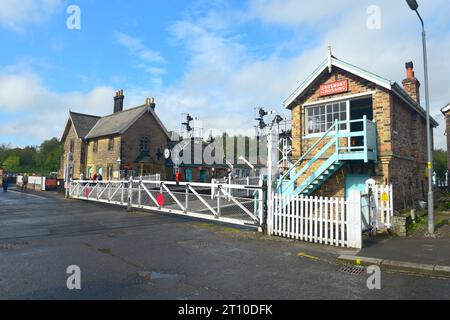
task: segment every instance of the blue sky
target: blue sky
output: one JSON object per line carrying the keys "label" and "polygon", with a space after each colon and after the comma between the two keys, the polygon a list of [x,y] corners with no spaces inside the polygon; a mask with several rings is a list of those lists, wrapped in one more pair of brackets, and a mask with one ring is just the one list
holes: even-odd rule
{"label": "blue sky", "polygon": [[[178,129],[182,112],[189,112],[201,118],[206,129],[249,129],[253,124],[253,108],[261,106],[284,113],[282,103],[290,94],[326,56],[326,46],[331,43],[335,56],[400,83],[405,76],[404,63],[412,59],[416,65],[416,75],[423,80],[419,24],[416,16],[407,7],[404,1],[324,0],[308,1],[304,0],[202,1],[77,0],[0,0],[0,36],[2,43],[0,54],[0,142],[20,146],[40,144],[43,139],[60,136],[69,110],[101,115],[112,112],[112,98],[116,90],[125,89],[125,107],[131,107],[142,104],[146,97],[156,97],[157,111],[169,130]],[[450,22],[446,14],[450,11],[450,2],[443,0],[422,0],[420,9],[426,19],[429,36],[431,92],[433,113],[442,124],[439,109],[450,101],[450,58],[444,52],[450,52]],[[69,5],[77,5],[81,11],[81,30],[69,30],[66,26]],[[374,4],[380,9],[380,29],[367,28],[367,21],[371,16],[367,9]],[[445,147],[442,127],[435,132],[437,147]]]}

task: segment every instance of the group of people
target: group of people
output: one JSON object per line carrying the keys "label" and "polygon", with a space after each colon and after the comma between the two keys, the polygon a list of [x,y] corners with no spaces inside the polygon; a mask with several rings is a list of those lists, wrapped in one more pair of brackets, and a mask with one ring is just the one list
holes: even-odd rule
{"label": "group of people", "polygon": [[[10,178],[8,174],[4,174],[2,178],[2,184],[3,192],[7,192],[9,187],[10,182],[9,180]],[[22,183],[21,190],[22,192],[26,192],[28,189],[28,182],[29,178],[28,174],[24,174],[22,178]]]}
{"label": "group of people", "polygon": [[[99,181],[103,181],[103,177],[102,174],[98,173],[94,173],[88,180],[91,180],[95,182]],[[84,174],[82,172],[80,175],[80,180],[83,181],[85,180]]]}

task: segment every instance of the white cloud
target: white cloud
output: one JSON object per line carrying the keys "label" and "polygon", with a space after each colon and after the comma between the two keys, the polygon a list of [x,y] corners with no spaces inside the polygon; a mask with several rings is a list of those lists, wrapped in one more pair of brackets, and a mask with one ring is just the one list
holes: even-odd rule
{"label": "white cloud", "polygon": [[124,33],[119,32],[115,34],[115,36],[117,42],[128,50],[132,54],[136,56],[140,59],[147,62],[162,63],[166,63],[166,61],[159,52],[147,49],[141,40],[137,38],[131,36]]}
{"label": "white cloud", "polygon": [[[251,1],[249,10],[245,12],[230,12],[221,8],[175,22],[169,30],[173,41],[187,56],[187,67],[180,80],[169,86],[158,80],[167,73],[158,57],[158,53],[148,49],[140,39],[121,33],[116,33],[116,40],[140,61],[139,67],[152,77],[155,91],[145,88],[126,88],[126,104],[132,106],[142,104],[145,98],[153,96],[157,99],[157,112],[170,131],[180,127],[182,113],[189,112],[203,120],[205,128],[230,129],[247,129],[256,124],[254,120],[254,108],[260,106],[290,115],[282,107],[282,103],[295,89],[326,57],[326,47],[330,42],[337,57],[400,83],[405,75],[404,62],[414,60],[418,78],[423,79],[419,22],[403,1],[396,2],[385,0],[367,2],[351,0],[346,1],[318,0],[314,2],[287,0]],[[55,93],[48,89],[36,75],[24,73],[0,76],[0,99],[7,101],[9,110],[24,110],[33,100],[49,110],[48,103],[55,109],[72,106],[74,110],[102,114],[110,113],[113,90],[107,87],[95,89],[87,93]],[[439,115],[439,108],[450,101],[450,89],[447,84],[450,71],[450,57],[441,52],[450,52],[450,35],[446,14],[450,8],[448,1],[434,0],[432,5],[423,4],[421,9],[426,20],[429,24],[429,50],[432,114]],[[267,24],[271,27],[281,27],[293,30],[291,37],[270,45],[276,49],[260,58],[255,53],[251,43],[244,44],[245,35],[240,23],[245,23],[244,15],[253,19],[252,23]],[[381,30],[368,30],[366,23],[368,16],[366,10],[369,4],[380,5],[382,20]],[[8,80],[13,80],[24,95],[14,99],[2,96],[1,83],[7,88]],[[435,140],[437,147],[446,147],[442,126],[436,131]],[[65,120],[66,112],[61,112],[61,116]]]}
{"label": "white cloud", "polygon": [[[250,47],[241,41],[239,26],[231,17],[236,15],[229,14],[215,15],[209,12],[203,17],[191,18],[176,22],[170,30],[176,43],[182,47],[189,57],[188,68],[178,84],[161,90],[159,100],[164,110],[169,110],[169,116],[161,115],[166,122],[173,123],[173,113],[190,112],[202,118],[206,126],[232,129],[253,126],[253,108],[260,106],[288,114],[280,105],[293,91],[326,57],[326,48],[329,42],[333,45],[334,54],[342,59],[400,83],[405,76],[404,63],[410,60],[415,62],[417,76],[423,80],[419,21],[403,2],[381,1],[364,2],[351,0],[347,2],[326,0],[306,4],[302,1],[267,0],[251,2],[249,15],[265,24],[277,24],[295,30],[293,38],[277,44],[273,54],[264,58],[254,56]],[[450,72],[449,58],[441,53],[450,50],[450,35],[445,18],[446,8],[450,9],[450,5],[442,0],[435,0],[433,7],[425,6],[421,9],[425,18],[433,22],[429,40],[430,58],[430,74],[432,99],[432,114],[436,116],[440,107],[450,100],[450,90],[447,79]],[[380,31],[367,29],[367,7],[371,4],[380,5],[382,18]],[[436,147],[445,147],[441,127],[436,131]],[[308,47],[293,52],[289,45],[298,48],[298,44],[307,41]],[[314,34],[307,35],[303,34],[303,26],[313,27]],[[324,20],[331,22],[332,26],[321,30]],[[212,23],[211,17],[229,17]],[[313,43],[304,37],[314,39]]]}
{"label": "white cloud", "polygon": [[[0,136],[5,137],[10,137],[19,135],[35,142],[61,135],[69,109],[78,112],[99,115],[105,115],[111,113],[113,106],[114,89],[109,87],[97,87],[88,92],[54,92],[47,87],[39,76],[31,72],[23,72],[15,74],[7,74],[0,77],[0,110],[5,111],[14,116],[14,120],[3,123],[0,127]],[[7,67],[3,71],[10,69],[14,70],[14,67]],[[7,141],[0,141],[2,143]]]}
{"label": "white cloud", "polygon": [[281,0],[251,0],[251,14],[265,22],[283,25],[290,27],[294,26],[295,27],[303,24],[322,23],[327,20],[323,19],[340,13],[343,8],[350,8],[349,1],[324,0],[318,1]]}
{"label": "white cloud", "polygon": [[166,59],[160,54],[162,53],[146,48],[142,41],[142,40],[124,33],[118,32],[115,35],[116,42],[125,48],[126,48],[131,55],[137,58],[140,62],[137,67],[144,70],[150,77],[150,83],[152,83],[154,87],[161,87],[163,84],[163,76],[165,75],[166,71],[163,67],[155,67],[154,64],[160,65],[167,63]]}
{"label": "white cloud", "polygon": [[0,25],[6,28],[19,32],[23,32],[26,25],[33,25],[40,24],[47,20],[62,4],[62,0],[20,0],[20,4],[17,0],[2,0],[0,6]]}

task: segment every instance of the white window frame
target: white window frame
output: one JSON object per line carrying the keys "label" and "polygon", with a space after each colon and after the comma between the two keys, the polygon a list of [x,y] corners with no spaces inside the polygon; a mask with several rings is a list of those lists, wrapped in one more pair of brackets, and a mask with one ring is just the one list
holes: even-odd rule
{"label": "white window frame", "polygon": [[[333,100],[335,99],[328,101],[323,101],[319,103],[314,104],[304,105],[305,129],[306,133],[304,138],[313,138],[322,137],[325,133],[327,131],[316,133],[308,133],[309,129],[308,116],[308,109],[310,108],[328,106],[326,105],[341,103],[345,102],[346,104],[346,118],[348,122],[350,118],[350,103],[351,99],[349,99]],[[346,130],[340,130],[340,131],[348,133],[350,129],[348,123],[347,126]],[[329,135],[334,135],[336,131],[332,131]]]}

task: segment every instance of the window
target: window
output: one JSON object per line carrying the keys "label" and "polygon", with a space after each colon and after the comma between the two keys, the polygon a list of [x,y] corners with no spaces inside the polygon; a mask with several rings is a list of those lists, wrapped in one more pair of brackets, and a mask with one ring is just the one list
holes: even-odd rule
{"label": "window", "polygon": [[70,152],[73,153],[74,153],[75,143],[74,139],[71,139],[70,142]]}
{"label": "window", "polygon": [[93,144],[93,152],[96,153],[98,152],[98,141],[94,141]]}
{"label": "window", "polygon": [[114,138],[109,138],[108,145],[108,151],[113,151],[114,149]]}
{"label": "window", "polygon": [[[307,107],[306,110],[307,121],[306,130],[307,134],[324,133],[330,129],[333,125],[336,120],[343,121],[347,121],[347,102],[338,102],[324,105]],[[347,124],[340,124],[340,130],[347,130]]]}
{"label": "window", "polygon": [[139,145],[140,152],[148,152],[149,150],[149,141],[148,137],[143,137],[140,141],[140,147]]}

